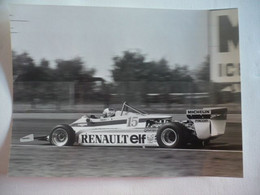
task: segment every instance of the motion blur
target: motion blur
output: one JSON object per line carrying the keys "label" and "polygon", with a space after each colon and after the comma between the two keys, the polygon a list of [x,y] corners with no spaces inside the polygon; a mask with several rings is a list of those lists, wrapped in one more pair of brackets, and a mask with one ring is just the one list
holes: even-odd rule
{"label": "motion blur", "polygon": [[132,104],[141,105],[143,109],[149,109],[152,107],[155,112],[157,111],[156,106],[166,111],[173,106],[188,108],[216,105],[235,106],[237,111],[240,112],[240,86],[233,84],[211,82],[209,78],[209,57],[206,57],[204,62],[202,62],[200,68],[195,71],[189,70],[188,66],[177,65],[173,69],[164,58],[157,61],[148,61],[143,54],[139,52],[125,51],[121,55],[113,57],[113,64],[111,72],[112,81],[107,81],[102,78],[95,76],[95,70],[86,68],[85,64],[80,57],[69,60],[56,60],[56,67],[50,67],[50,62],[43,58],[39,64],[35,63],[32,57],[27,53],[17,54],[13,51],[14,85],[14,111],[42,111],[46,110],[51,111],[59,111],[90,112],[100,110],[110,105],[119,104],[125,101],[131,102]]}

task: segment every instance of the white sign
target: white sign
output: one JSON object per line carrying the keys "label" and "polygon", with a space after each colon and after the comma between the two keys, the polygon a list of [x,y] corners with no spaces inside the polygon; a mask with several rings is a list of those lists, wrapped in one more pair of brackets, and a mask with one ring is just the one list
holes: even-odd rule
{"label": "white sign", "polygon": [[240,71],[239,48],[239,42],[238,19],[238,14],[237,9],[228,9],[230,10],[209,11],[209,34],[210,38],[209,42],[210,60],[210,75],[211,81],[218,83],[235,83],[240,82]]}

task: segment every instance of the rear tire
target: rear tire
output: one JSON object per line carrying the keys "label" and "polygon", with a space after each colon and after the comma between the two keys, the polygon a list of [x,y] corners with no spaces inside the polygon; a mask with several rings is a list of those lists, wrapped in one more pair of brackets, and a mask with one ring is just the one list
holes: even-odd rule
{"label": "rear tire", "polygon": [[166,124],[160,127],[158,131],[156,136],[157,142],[160,147],[169,148],[174,148],[179,147],[182,145],[183,141],[183,134],[182,130],[178,124],[173,123],[171,124]]}
{"label": "rear tire", "polygon": [[72,146],[74,144],[75,140],[75,133],[73,129],[68,125],[57,125],[52,131],[50,135],[50,142],[52,145],[59,146]]}

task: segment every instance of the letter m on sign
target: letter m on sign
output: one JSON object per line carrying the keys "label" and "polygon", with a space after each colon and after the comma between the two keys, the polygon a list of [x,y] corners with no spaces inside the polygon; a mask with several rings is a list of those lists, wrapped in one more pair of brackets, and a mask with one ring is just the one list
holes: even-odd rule
{"label": "letter m on sign", "polygon": [[223,16],[219,16],[219,52],[228,52],[230,51],[228,47],[228,42],[231,40],[235,47],[239,46],[238,45],[239,39],[238,26],[233,26],[231,22],[229,17],[226,15],[221,15]]}

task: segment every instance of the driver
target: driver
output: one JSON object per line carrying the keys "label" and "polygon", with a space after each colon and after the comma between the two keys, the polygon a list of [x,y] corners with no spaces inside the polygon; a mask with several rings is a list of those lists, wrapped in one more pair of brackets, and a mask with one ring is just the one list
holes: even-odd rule
{"label": "driver", "polygon": [[104,118],[111,117],[115,116],[115,109],[111,108],[106,108],[103,112],[102,117]]}

